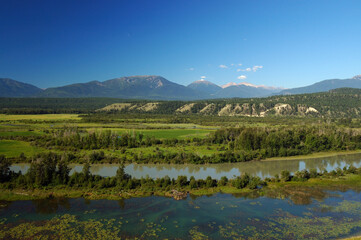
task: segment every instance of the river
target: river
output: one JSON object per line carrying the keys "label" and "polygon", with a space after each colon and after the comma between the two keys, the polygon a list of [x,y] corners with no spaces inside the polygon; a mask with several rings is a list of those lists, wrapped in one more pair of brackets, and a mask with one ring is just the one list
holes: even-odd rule
{"label": "river", "polygon": [[[315,169],[320,172],[324,170],[331,171],[337,168],[341,168],[352,165],[356,167],[361,167],[361,153],[357,154],[340,155],[329,157],[324,157],[308,159],[288,160],[266,161],[256,161],[236,163],[208,164],[204,165],[190,164],[186,164],[182,165],[178,164],[128,164],[125,168],[125,172],[136,178],[139,178],[148,176],[152,178],[160,178],[167,175],[172,178],[176,178],[180,175],[186,176],[188,177],[193,176],[197,179],[204,179],[208,176],[211,176],[212,178],[219,179],[223,176],[230,178],[240,175],[245,172],[254,176],[258,176],[263,179],[267,177],[272,177],[276,174],[278,174],[283,170],[289,170],[291,173],[305,169]],[[114,164],[94,164],[91,168],[91,173],[103,176],[115,176],[117,170],[119,166]],[[10,168],[15,171],[22,171],[24,174],[28,169],[30,164],[15,164]],[[80,172],[82,169],[82,165],[76,164],[69,165],[72,169],[71,173],[75,171]]]}

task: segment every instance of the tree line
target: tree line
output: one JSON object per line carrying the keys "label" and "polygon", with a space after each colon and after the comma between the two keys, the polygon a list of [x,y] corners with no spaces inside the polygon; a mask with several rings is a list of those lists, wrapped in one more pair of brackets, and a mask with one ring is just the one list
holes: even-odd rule
{"label": "tree line", "polygon": [[[207,163],[240,162],[276,157],[280,157],[302,155],[323,151],[329,151],[352,150],[361,149],[361,135],[359,129],[350,129],[331,126],[323,125],[318,126],[275,127],[249,127],[227,128],[218,129],[206,138],[180,139],[157,139],[153,137],[145,136],[140,132],[130,131],[119,134],[111,131],[94,132],[90,133],[73,128],[66,128],[54,131],[46,135],[38,136],[2,137],[5,138],[19,139],[33,142],[36,146],[65,151],[76,152],[80,149],[89,150],[100,150],[104,149],[113,150],[120,150],[124,162],[150,163],[191,163],[200,164]],[[205,146],[218,146],[219,151],[214,150],[213,154],[205,155],[201,156],[195,153],[161,151],[158,147],[181,147],[186,145]],[[95,162],[105,160],[112,162],[117,161],[110,156],[99,155],[98,151],[95,151],[88,156]],[[146,154],[131,152],[127,152],[127,149],[134,148],[145,148],[155,146],[157,150]]]}
{"label": "tree line", "polygon": [[189,189],[197,189],[230,186],[240,189],[244,188],[255,189],[265,186],[271,182],[306,181],[311,178],[326,177],[336,177],[343,176],[347,174],[361,174],[361,168],[357,168],[351,165],[342,169],[338,168],[329,172],[326,170],[318,173],[315,169],[298,171],[291,175],[289,171],[285,170],[271,178],[267,178],[263,180],[256,176],[251,176],[246,173],[229,180],[226,176],[218,180],[210,177],[210,176],[205,179],[196,179],[193,177],[179,176],[175,179],[167,176],[160,178],[153,179],[148,177],[138,179],[134,178],[125,172],[123,163],[120,164],[115,176],[111,177],[103,177],[99,175],[93,175],[90,171],[91,166],[88,161],[83,167],[82,172],[75,172],[70,175],[71,170],[68,166],[66,160],[66,156],[53,153],[44,153],[37,158],[33,160],[27,173],[23,174],[20,172],[16,173],[10,170],[11,162],[2,155],[0,155],[0,178],[1,188],[6,189],[24,188],[25,189],[40,189],[46,187],[66,186],[70,188],[81,189],[96,189],[113,188],[119,191],[125,190],[140,189],[154,191],[160,190],[167,191],[174,189],[184,190]]}

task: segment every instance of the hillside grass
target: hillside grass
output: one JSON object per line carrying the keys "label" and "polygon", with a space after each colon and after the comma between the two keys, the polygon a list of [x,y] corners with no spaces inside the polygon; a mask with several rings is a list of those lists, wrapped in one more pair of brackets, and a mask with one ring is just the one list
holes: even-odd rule
{"label": "hillside grass", "polygon": [[4,154],[7,157],[17,157],[22,153],[24,153],[26,157],[27,156],[33,156],[33,155],[44,151],[44,149],[38,147],[32,146],[27,142],[18,141],[14,140],[0,140],[0,154]]}

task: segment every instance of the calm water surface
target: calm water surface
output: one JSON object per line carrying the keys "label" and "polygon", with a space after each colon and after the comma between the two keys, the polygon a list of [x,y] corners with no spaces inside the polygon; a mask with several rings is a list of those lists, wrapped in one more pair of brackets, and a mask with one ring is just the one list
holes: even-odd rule
{"label": "calm water surface", "polygon": [[355,191],[303,194],[296,200],[286,195],[281,199],[270,197],[244,196],[235,196],[228,194],[217,194],[212,196],[192,197],[178,201],[170,198],[158,197],[134,198],[120,201],[106,200],[65,199],[54,199],[30,201],[0,202],[0,238],[6,239],[19,237],[32,239],[36,236],[43,235],[51,236],[56,239],[61,236],[65,239],[90,238],[105,238],[114,239],[118,237],[133,239],[137,237],[144,239],[285,239],[334,239],[358,234],[361,230],[361,194]]}
{"label": "calm water surface", "polygon": [[[291,191],[282,189],[275,192],[267,192],[266,196],[259,196],[254,193],[247,195],[216,194],[212,196],[195,197],[191,196],[184,200],[177,201],[171,198],[155,197],[135,198],[117,201],[111,200],[63,199],[53,199],[30,201],[0,202],[0,239],[33,239],[37,237],[46,235],[54,239],[133,239],[137,238],[144,239],[337,239],[361,234],[361,193],[351,190],[343,192],[339,191],[327,192],[315,189]],[[126,166],[126,172],[137,178],[143,177],[147,175],[154,178],[167,175],[175,178],[179,175],[194,176],[198,178],[204,178],[209,175],[216,179],[222,176],[232,177],[245,172],[262,177],[272,176],[284,169],[294,172],[298,170],[316,168],[319,172],[325,169],[329,171],[337,168],[352,165],[356,167],[361,167],[361,154],[355,154],[323,158],[298,160],[255,162],[209,165],[172,165],[160,164],[156,165],[130,164]],[[91,168],[93,173],[105,176],[113,176],[116,172],[118,165],[96,165]],[[30,165],[14,165],[13,170],[26,172]],[[73,171],[81,171],[82,165],[72,165]]]}
{"label": "calm water surface", "polygon": [[[339,167],[342,168],[346,166],[353,165],[356,167],[361,167],[361,154],[354,154],[350,155],[343,155],[310,159],[267,161],[256,161],[240,163],[230,163],[206,165],[184,164],[186,165],[170,164],[132,164],[126,165],[125,172],[134,177],[139,178],[148,176],[152,178],[159,178],[167,175],[172,178],[177,178],[180,174],[188,177],[193,176],[197,179],[204,179],[208,176],[219,179],[223,176],[230,178],[237,176],[244,172],[263,178],[268,177],[272,177],[276,174],[278,174],[283,170],[288,170],[292,173],[299,170],[308,169],[308,170],[313,168],[322,171],[325,169],[329,171],[333,170]],[[90,171],[94,174],[98,174],[104,176],[115,176],[118,165],[104,164],[93,165]],[[12,166],[12,170],[25,172],[29,169],[29,164],[16,164]],[[75,171],[80,172],[82,169],[82,165],[70,165],[73,173]]]}

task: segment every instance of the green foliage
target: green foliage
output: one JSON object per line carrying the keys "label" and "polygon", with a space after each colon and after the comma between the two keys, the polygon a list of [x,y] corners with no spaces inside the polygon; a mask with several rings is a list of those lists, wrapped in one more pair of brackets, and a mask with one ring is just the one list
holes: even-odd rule
{"label": "green foliage", "polygon": [[209,175],[206,179],[206,186],[207,188],[211,188],[217,186],[217,182],[214,178],[213,180]]}
{"label": "green foliage", "polygon": [[32,156],[37,153],[44,151],[44,149],[39,147],[33,146],[30,143],[21,141],[11,140],[0,140],[0,154],[4,154],[8,157],[17,157],[24,152],[26,156]]}
{"label": "green foliage", "polygon": [[290,172],[286,170],[283,170],[281,171],[280,180],[284,182],[290,181],[291,177]]}
{"label": "green foliage", "polygon": [[218,182],[218,186],[223,186],[227,185],[228,181],[228,178],[224,176],[222,177],[221,178]]}
{"label": "green foliage", "polygon": [[0,183],[3,182],[5,182],[9,180],[11,176],[9,175],[11,174],[10,169],[11,164],[10,160],[5,157],[5,155],[0,155]]}
{"label": "green foliage", "polygon": [[111,98],[0,98],[0,112],[8,114],[38,114],[79,113],[87,113],[92,112],[109,104],[125,101],[121,99]]}
{"label": "green foliage", "polygon": [[[293,179],[293,180],[300,181],[305,181],[309,179],[311,175],[310,172],[308,172],[305,168],[304,170],[295,172]],[[313,173],[313,176],[315,176],[315,173]]]}
{"label": "green foliage", "polygon": [[248,184],[250,180],[250,176],[246,173],[243,173],[241,176],[236,178],[232,183],[233,186],[239,189],[241,188],[245,188]]}
{"label": "green foliage", "polygon": [[91,175],[90,168],[90,163],[88,162],[86,162],[83,167],[82,172],[83,175],[85,179],[85,181],[87,181]]}
{"label": "green foliage", "polygon": [[59,155],[50,152],[48,153],[40,154],[34,158],[26,175],[26,180],[29,185],[34,185],[36,187],[46,186],[50,184],[63,183],[67,181],[68,175],[70,171],[67,166],[62,160],[58,166],[58,162],[60,159]]}

